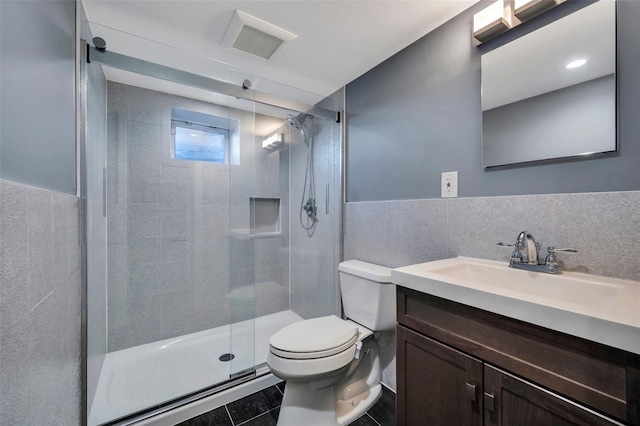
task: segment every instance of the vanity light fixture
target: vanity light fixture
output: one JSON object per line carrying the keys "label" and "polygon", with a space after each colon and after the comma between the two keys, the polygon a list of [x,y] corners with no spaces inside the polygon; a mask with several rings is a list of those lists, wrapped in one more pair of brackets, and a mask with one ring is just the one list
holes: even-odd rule
{"label": "vanity light fixture", "polygon": [[577,68],[586,64],[587,60],[583,59],[579,59],[571,62],[566,65],[566,68],[569,69]]}
{"label": "vanity light fixture", "polygon": [[473,30],[473,36],[478,42],[482,43],[492,39],[506,31],[512,27],[511,10],[513,0],[498,0],[474,15]]}
{"label": "vanity light fixture", "polygon": [[473,32],[473,37],[480,44],[488,41],[507,31],[523,22],[543,13],[566,0],[497,0],[479,12],[474,15]]}
{"label": "vanity light fixture", "polygon": [[262,141],[262,148],[266,150],[271,150],[276,148],[282,145],[283,143],[283,135],[280,133],[276,133],[267,138]]}
{"label": "vanity light fixture", "polygon": [[514,15],[522,22],[523,22],[543,13],[566,0],[515,0],[514,7]]}

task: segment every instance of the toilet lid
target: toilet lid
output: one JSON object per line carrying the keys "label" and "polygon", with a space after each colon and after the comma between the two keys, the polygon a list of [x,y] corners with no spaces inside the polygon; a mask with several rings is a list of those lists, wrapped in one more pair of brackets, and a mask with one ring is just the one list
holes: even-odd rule
{"label": "toilet lid", "polygon": [[358,260],[353,259],[341,262],[338,268],[340,273],[341,272],[360,277],[379,283],[391,283],[391,268]]}
{"label": "toilet lid", "polygon": [[271,352],[282,357],[296,359],[305,359],[329,356],[343,351],[355,344],[358,339],[358,328],[353,323],[345,321],[332,315],[301,321],[287,326],[275,333],[270,340]]}

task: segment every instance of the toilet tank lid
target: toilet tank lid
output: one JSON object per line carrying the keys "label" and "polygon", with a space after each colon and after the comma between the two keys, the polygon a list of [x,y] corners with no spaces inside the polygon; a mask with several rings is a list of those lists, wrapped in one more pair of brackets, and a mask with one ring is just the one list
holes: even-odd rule
{"label": "toilet tank lid", "polygon": [[382,283],[391,283],[391,268],[354,259],[341,262],[339,265],[339,271],[352,275],[357,276],[377,282]]}

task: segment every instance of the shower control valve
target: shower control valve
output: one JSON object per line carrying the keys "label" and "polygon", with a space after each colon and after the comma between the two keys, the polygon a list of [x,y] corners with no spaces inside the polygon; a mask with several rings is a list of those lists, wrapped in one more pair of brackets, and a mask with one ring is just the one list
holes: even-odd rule
{"label": "shower control valve", "polygon": [[315,201],[313,198],[309,198],[303,207],[303,208],[306,213],[308,217],[315,219],[316,215],[316,208]]}

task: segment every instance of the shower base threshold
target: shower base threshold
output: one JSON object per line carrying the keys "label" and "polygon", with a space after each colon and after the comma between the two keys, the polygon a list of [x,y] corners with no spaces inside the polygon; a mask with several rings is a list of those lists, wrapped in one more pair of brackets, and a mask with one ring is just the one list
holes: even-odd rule
{"label": "shower base threshold", "polygon": [[[89,417],[89,426],[102,424],[228,380],[232,375],[266,362],[271,335],[286,325],[302,320],[294,311],[287,310],[250,320],[108,353],[105,358]],[[234,353],[234,360],[221,362],[218,357],[227,353]]]}

